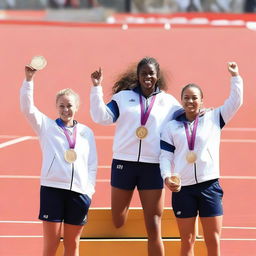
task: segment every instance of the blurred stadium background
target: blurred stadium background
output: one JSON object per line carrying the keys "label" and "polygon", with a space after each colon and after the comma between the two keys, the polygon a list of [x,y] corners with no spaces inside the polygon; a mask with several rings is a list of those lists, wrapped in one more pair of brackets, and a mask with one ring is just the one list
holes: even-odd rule
{"label": "blurred stadium background", "polygon": [[[126,13],[133,14],[140,13],[163,14],[163,15],[183,12],[204,13],[254,13],[256,9],[256,0],[110,0],[112,1],[106,0],[0,0],[0,19],[11,19],[15,18],[14,12],[7,12],[13,10],[39,10],[44,11],[43,19],[50,20],[76,21],[83,22],[114,22],[112,15],[116,13]],[[19,18],[29,18],[28,12],[25,16],[18,15]],[[144,22],[140,20],[136,22]]]}
{"label": "blurred stadium background", "polygon": [[[222,256],[256,256],[256,208],[252,202],[255,194],[255,175],[256,161],[254,155],[256,143],[255,108],[255,72],[256,60],[254,56],[256,36],[256,0],[34,0],[0,0],[0,33],[1,43],[0,54],[1,58],[0,67],[2,78],[1,108],[0,113],[2,120],[0,134],[0,191],[1,195],[0,232],[0,256],[31,256],[38,255],[42,248],[42,231],[37,220],[39,179],[41,156],[38,143],[32,131],[19,111],[18,98],[19,85],[23,78],[23,65],[35,54],[43,54],[49,62],[46,72],[38,74],[37,79],[40,86],[36,94],[37,105],[50,116],[55,116],[55,109],[48,99],[53,99],[58,89],[72,86],[83,98],[83,108],[78,118],[93,128],[97,137],[99,156],[99,174],[93,207],[110,207],[110,188],[109,184],[112,138],[114,127],[102,127],[91,122],[88,111],[89,105],[88,100],[90,80],[88,73],[100,64],[104,68],[106,91],[109,98],[110,86],[116,74],[130,63],[149,53],[158,59],[169,75],[172,81],[171,93],[179,98],[180,86],[190,81],[194,81],[205,86],[208,106],[214,106],[223,102],[228,90],[225,85],[228,80],[225,65],[226,61],[233,59],[238,61],[246,84],[244,105],[238,115],[224,132],[222,147],[222,182],[226,194],[224,223],[222,245]],[[141,207],[136,194],[131,206]],[[25,142],[11,142],[16,139],[25,138]],[[165,205],[169,206],[169,193]],[[104,254],[81,254],[100,256]],[[175,31],[174,27],[183,27]],[[138,252],[135,256],[144,256]],[[171,253],[167,255],[179,255]]]}

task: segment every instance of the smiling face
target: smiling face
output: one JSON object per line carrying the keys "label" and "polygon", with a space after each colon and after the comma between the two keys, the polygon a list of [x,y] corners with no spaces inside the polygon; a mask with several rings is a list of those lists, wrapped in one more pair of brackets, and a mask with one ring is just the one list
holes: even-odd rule
{"label": "smiling face", "polygon": [[193,86],[189,86],[183,90],[181,99],[183,108],[184,108],[187,119],[191,121],[194,120],[199,113],[202,105],[203,104],[202,93],[199,88]]}
{"label": "smiling face", "polygon": [[158,73],[156,68],[154,64],[143,64],[138,71],[138,78],[141,88],[142,92],[144,96],[148,96],[154,92],[156,84],[158,80]]}
{"label": "smiling face", "polygon": [[73,126],[73,122],[76,111],[77,113],[78,107],[77,100],[75,96],[71,94],[69,95],[62,95],[58,97],[56,104],[56,106],[59,116],[65,125],[66,126]]}

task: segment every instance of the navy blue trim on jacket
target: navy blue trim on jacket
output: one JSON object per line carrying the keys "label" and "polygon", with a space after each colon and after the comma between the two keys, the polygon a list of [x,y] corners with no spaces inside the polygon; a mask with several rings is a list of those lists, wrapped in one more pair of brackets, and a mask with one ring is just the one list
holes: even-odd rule
{"label": "navy blue trim on jacket", "polygon": [[120,112],[119,114],[119,109],[118,105],[115,100],[113,100],[107,104],[107,106],[113,114],[113,122],[116,122],[117,118],[118,119]]}
{"label": "navy blue trim on jacket", "polygon": [[160,140],[160,148],[163,150],[174,153],[175,149],[175,146],[172,145],[162,140]]}
{"label": "navy blue trim on jacket", "polygon": [[225,125],[225,122],[220,112],[220,126],[221,130]]}

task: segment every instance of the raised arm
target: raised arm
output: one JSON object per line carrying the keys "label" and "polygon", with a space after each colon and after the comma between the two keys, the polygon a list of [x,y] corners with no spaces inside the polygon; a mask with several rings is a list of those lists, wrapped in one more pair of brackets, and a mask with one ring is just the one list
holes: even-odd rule
{"label": "raised arm", "polygon": [[106,105],[104,102],[103,97],[103,92],[101,84],[103,80],[103,72],[100,67],[99,70],[94,71],[91,75],[91,78],[93,86],[91,89],[90,98],[90,110],[91,116],[94,122],[99,123],[104,125],[111,124],[116,121],[119,115],[119,111],[118,106],[116,102],[112,100],[111,102]]}
{"label": "raised arm", "polygon": [[40,133],[45,115],[42,113],[35,107],[34,102],[33,93],[34,89],[34,85],[33,81],[36,71],[36,70],[28,66],[25,66],[25,79],[20,90],[20,108],[33,128],[36,132],[38,134]]}
{"label": "raised arm", "polygon": [[231,75],[231,87],[230,94],[228,98],[225,102],[220,108],[220,113],[225,125],[230,119],[231,119],[243,103],[243,80],[239,74],[239,71],[237,63],[233,62],[229,62],[228,65],[228,70]]}

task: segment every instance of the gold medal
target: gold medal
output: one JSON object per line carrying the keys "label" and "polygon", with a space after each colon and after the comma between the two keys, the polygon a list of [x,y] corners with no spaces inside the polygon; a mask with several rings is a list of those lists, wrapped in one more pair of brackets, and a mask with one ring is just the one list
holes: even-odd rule
{"label": "gold medal", "polygon": [[47,64],[47,63],[46,59],[42,56],[34,56],[32,59],[30,64],[28,65],[31,67],[36,70],[42,70]]}
{"label": "gold medal", "polygon": [[65,160],[69,163],[71,163],[75,162],[76,158],[77,160],[77,155],[74,149],[70,149],[66,150],[66,151],[64,155]]}
{"label": "gold medal", "polygon": [[181,183],[180,176],[179,175],[172,175],[170,179],[172,179],[170,180],[178,185]]}
{"label": "gold medal", "polygon": [[136,135],[139,139],[143,139],[146,138],[146,137],[148,133],[148,131],[146,127],[145,126],[141,126],[137,128],[136,131]]}
{"label": "gold medal", "polygon": [[189,151],[186,156],[186,159],[188,163],[192,163],[196,162],[197,158],[197,156],[195,152],[193,151]]}

